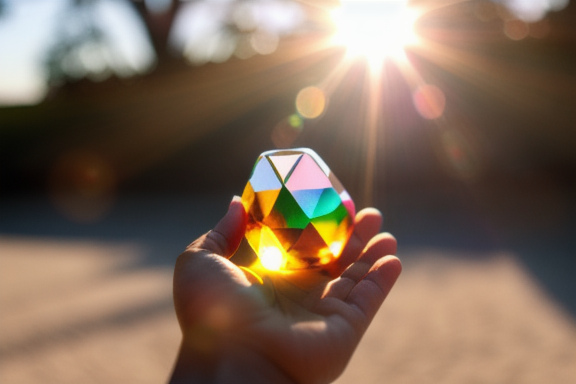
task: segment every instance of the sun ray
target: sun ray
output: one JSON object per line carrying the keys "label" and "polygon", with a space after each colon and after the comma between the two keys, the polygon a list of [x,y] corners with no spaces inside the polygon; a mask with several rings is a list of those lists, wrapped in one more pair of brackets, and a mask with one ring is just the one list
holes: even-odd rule
{"label": "sun ray", "polygon": [[[354,148],[347,156],[346,166],[363,170],[354,174],[354,178],[366,205],[374,203],[377,183],[382,176],[381,146],[390,147],[386,140],[394,139],[395,133],[387,139],[388,131],[400,129],[388,123],[395,121],[394,114],[407,113],[422,119],[422,125],[436,128],[426,130],[421,133],[430,137],[431,145],[439,147],[439,156],[448,156],[450,164],[464,164],[457,157],[467,153],[466,135],[458,134],[458,116],[465,113],[469,106],[462,104],[454,87],[456,83],[465,83],[474,97],[496,96],[515,106],[534,105],[541,107],[537,94],[521,95],[527,83],[533,85],[528,72],[523,68],[518,74],[518,63],[508,62],[505,58],[486,55],[489,47],[492,53],[497,43],[503,45],[508,41],[503,33],[477,19],[468,0],[411,1],[409,9],[407,0],[341,0],[342,7],[334,12],[324,9],[326,25],[333,29],[333,37],[323,40],[322,50],[340,52],[322,78],[313,85],[322,90],[330,103],[322,118],[331,119],[331,128],[324,128],[324,142],[331,143],[335,150],[344,146],[339,141],[345,141],[349,148]],[[394,110],[399,91],[405,112]],[[371,24],[374,20],[387,24],[387,28]],[[543,84],[542,89],[558,87],[554,84]],[[381,22],[395,18],[394,24]],[[400,14],[411,15],[404,19]]]}
{"label": "sun ray", "polygon": [[346,46],[349,56],[364,56],[372,68],[378,68],[386,58],[401,55],[405,46],[415,43],[416,37],[413,27],[416,19],[416,13],[407,6],[407,0],[342,0],[340,7],[332,11],[332,18],[337,27],[333,38],[334,44]]}

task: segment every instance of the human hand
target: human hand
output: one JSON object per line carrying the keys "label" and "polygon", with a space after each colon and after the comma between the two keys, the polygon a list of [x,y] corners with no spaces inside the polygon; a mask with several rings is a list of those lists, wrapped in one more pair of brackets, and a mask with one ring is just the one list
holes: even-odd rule
{"label": "human hand", "polygon": [[[329,383],[341,374],[365,331],[401,272],[401,263],[395,256],[385,256],[396,253],[396,240],[389,234],[378,234],[382,221],[381,213],[371,208],[360,211],[356,217],[354,231],[342,255],[328,271],[312,271],[270,275],[271,285],[258,283],[248,274],[227,259],[234,254],[244,235],[247,216],[240,199],[234,198],[227,213],[214,229],[193,242],[177,260],[174,275],[174,305],[183,335],[182,343],[170,383]],[[273,285],[273,297],[269,292]]]}

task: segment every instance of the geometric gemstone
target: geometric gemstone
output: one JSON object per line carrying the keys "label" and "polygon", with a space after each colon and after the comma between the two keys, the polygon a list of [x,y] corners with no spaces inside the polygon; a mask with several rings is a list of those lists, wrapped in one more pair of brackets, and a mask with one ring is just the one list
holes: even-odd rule
{"label": "geometric gemstone", "polygon": [[331,263],[339,257],[352,232],[355,214],[355,206],[349,195],[322,159],[312,150],[304,148],[263,152],[258,158],[242,196],[242,201],[248,214],[248,223],[245,236],[248,243],[258,257],[255,268],[262,267],[268,270],[279,271],[288,271],[323,267]]}

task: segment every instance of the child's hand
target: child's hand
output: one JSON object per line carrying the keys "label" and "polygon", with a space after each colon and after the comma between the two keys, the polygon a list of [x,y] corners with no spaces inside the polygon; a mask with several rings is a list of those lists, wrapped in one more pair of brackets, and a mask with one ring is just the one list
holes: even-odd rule
{"label": "child's hand", "polygon": [[294,273],[287,277],[281,274],[273,275],[274,294],[269,286],[256,283],[239,268],[227,259],[234,253],[243,237],[246,225],[246,213],[239,199],[233,199],[227,214],[214,229],[192,243],[177,260],[174,276],[174,300],[176,312],[183,334],[183,340],[172,378],[171,383],[329,383],[341,374],[365,331],[401,272],[401,264],[397,258],[389,255],[396,253],[396,241],[390,234],[378,234],[383,219],[376,209],[366,209],[358,213],[353,234],[342,255],[328,273],[312,272]]}

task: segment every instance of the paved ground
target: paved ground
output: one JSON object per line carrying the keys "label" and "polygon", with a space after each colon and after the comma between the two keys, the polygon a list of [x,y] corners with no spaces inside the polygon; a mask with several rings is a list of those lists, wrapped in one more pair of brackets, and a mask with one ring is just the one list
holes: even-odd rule
{"label": "paved ground", "polygon": [[[179,342],[179,332],[171,303],[171,279],[173,260],[187,242],[211,226],[226,207],[226,196],[193,201],[168,199],[160,202],[132,199],[100,224],[79,226],[57,218],[44,202],[26,200],[12,201],[2,206],[4,215],[0,227],[0,382],[4,384],[29,383],[159,383],[167,380]],[[570,306],[550,288],[521,253],[502,249],[458,249],[436,245],[421,245],[415,243],[401,248],[399,253],[405,268],[400,280],[369,330],[339,384],[354,383],[492,383],[541,383],[572,384],[576,382],[576,322]],[[154,226],[139,217],[137,207],[146,207],[147,212],[154,212]],[[190,212],[194,212],[195,223],[183,224]],[[170,226],[157,226],[158,222],[170,222]]]}

